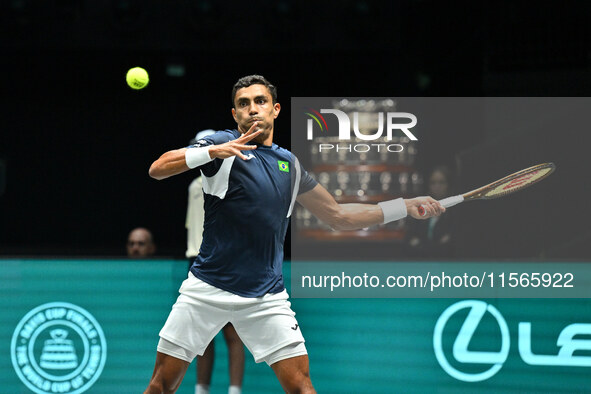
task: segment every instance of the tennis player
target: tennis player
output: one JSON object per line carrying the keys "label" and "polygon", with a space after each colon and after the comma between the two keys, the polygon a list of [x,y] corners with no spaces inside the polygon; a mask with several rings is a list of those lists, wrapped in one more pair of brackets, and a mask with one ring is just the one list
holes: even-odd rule
{"label": "tennis player", "polygon": [[[309,374],[309,363],[303,335],[290,305],[282,277],[283,246],[290,215],[296,200],[320,219],[334,228],[342,230],[363,228],[400,219],[409,215],[417,219],[424,219],[441,214],[445,209],[433,198],[396,199],[376,204],[338,204],[326,190],[312,179],[290,152],[273,143],[274,121],[280,112],[276,88],[262,76],[254,75],[239,79],[232,89],[232,114],[238,129],[221,131],[200,140],[192,146],[164,153],[149,169],[150,176],[159,180],[193,169],[199,169],[203,176],[205,215],[203,239],[199,253],[180,289],[180,294],[160,334],[154,371],[146,393],[174,393],[178,388],[191,361],[202,353],[219,330],[230,321],[257,362],[265,362],[271,366],[284,390],[289,393],[315,393]],[[418,208],[425,207],[426,215],[420,217]]]}

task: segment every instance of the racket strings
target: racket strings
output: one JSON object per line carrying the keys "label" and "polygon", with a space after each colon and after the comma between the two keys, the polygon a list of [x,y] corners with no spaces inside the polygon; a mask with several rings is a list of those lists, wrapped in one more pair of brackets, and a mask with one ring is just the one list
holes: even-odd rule
{"label": "racket strings", "polygon": [[490,190],[485,193],[483,197],[488,198],[494,198],[503,196],[523,189],[541,180],[551,173],[554,167],[549,167],[547,168],[537,169],[506,180],[498,184],[493,186]]}

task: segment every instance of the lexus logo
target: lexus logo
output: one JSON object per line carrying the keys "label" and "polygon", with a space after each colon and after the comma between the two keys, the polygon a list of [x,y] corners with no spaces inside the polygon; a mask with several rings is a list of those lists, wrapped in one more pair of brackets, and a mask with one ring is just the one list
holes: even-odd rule
{"label": "lexus logo", "polygon": [[[505,320],[499,311],[493,306],[482,301],[474,300],[465,300],[453,304],[444,311],[436,323],[433,335],[433,343],[435,355],[442,368],[451,376],[459,380],[470,382],[476,382],[488,379],[499,371],[507,359],[509,353],[510,343],[509,329]],[[532,349],[532,322],[518,322],[518,350],[522,361],[529,365],[557,366],[566,367],[591,367],[591,356],[581,353],[591,351],[591,340],[582,336],[591,336],[591,323],[573,323],[563,328],[555,342],[558,349],[557,354],[535,354]],[[469,312],[454,341],[452,355],[457,363],[470,364],[491,365],[486,371],[478,373],[471,373],[463,372],[452,366],[446,357],[443,348],[443,332],[450,318],[457,312],[469,308]],[[469,344],[484,316],[488,312],[495,319],[501,334],[501,343],[500,350],[496,352],[468,350]]]}
{"label": "lexus logo", "polygon": [[[465,300],[454,304],[447,308],[439,318],[435,326],[433,337],[433,342],[436,358],[443,369],[451,376],[459,380],[470,382],[483,381],[495,375],[502,367],[508,356],[510,345],[510,338],[508,326],[504,318],[494,306],[478,300]],[[468,373],[460,371],[452,366],[444,354],[442,343],[443,331],[449,319],[457,312],[466,308],[470,309],[468,314],[453,344],[453,356],[458,362],[470,364],[480,364],[491,365],[486,371],[478,373]],[[483,316],[488,312],[495,318],[501,332],[501,349],[497,352],[473,351],[468,350],[468,346]]]}

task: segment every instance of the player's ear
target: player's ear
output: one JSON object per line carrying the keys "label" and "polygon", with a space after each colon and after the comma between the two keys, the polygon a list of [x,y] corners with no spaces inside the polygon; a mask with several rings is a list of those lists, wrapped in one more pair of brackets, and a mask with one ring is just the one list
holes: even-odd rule
{"label": "player's ear", "polygon": [[277,118],[281,109],[281,105],[279,103],[275,103],[274,106],[274,118]]}
{"label": "player's ear", "polygon": [[231,113],[232,111],[232,115],[236,123],[238,123],[237,119],[236,114],[235,108],[232,108]]}

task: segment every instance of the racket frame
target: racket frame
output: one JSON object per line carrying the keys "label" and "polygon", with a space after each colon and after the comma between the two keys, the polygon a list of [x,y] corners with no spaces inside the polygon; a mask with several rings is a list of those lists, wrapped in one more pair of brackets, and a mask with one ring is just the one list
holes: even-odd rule
{"label": "racket frame", "polygon": [[[446,209],[465,201],[481,199],[493,199],[505,196],[524,189],[544,179],[552,173],[556,168],[555,164],[550,162],[551,163],[543,163],[519,171],[486,185],[463,194],[449,197],[439,201]],[[547,168],[551,169],[540,177],[535,179],[509,191],[500,193],[492,196],[487,196],[486,193],[505,183],[508,183],[522,176],[532,172],[542,170]],[[424,206],[418,208],[420,216],[424,216],[426,213]]]}
{"label": "racket frame", "polygon": [[[553,163],[543,163],[519,171],[486,185],[463,194],[464,201],[480,199],[493,199],[505,196],[512,193],[522,190],[544,179],[554,171],[556,167]],[[550,170],[540,177],[530,182],[528,182],[510,191],[491,196],[485,194],[494,189],[505,183],[508,183],[522,176],[535,171],[538,171],[549,168]]]}

